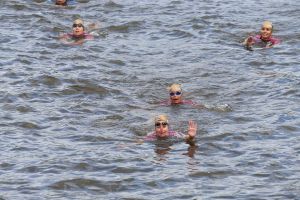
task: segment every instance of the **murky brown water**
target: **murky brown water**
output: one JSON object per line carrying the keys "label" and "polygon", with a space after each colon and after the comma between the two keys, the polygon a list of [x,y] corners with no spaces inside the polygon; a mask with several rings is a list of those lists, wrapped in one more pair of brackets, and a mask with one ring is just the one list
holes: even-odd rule
{"label": "murky brown water", "polygon": [[[300,199],[300,154],[299,53],[299,1],[208,1],[157,1],[131,0],[119,1],[81,0],[67,8],[59,8],[44,0],[25,1],[21,0],[0,0],[1,35],[0,39],[1,109],[0,199],[171,199]],[[137,144],[136,140],[151,131],[153,127],[151,119],[158,113],[168,113],[174,130],[185,131],[188,119],[195,119],[199,125],[197,147],[190,147],[184,143],[149,143]],[[69,32],[73,19],[81,16],[88,22],[99,22],[102,26],[95,39],[80,46],[65,46],[58,41],[58,33]],[[259,30],[261,22],[268,19],[275,24],[275,35],[283,40],[282,44],[272,49],[248,52],[238,43],[251,32]],[[211,108],[199,110],[186,106],[173,107],[159,106],[159,102],[169,98],[165,88],[173,82],[182,83],[188,99],[205,104]],[[232,112],[222,112],[223,104],[230,104]]]}

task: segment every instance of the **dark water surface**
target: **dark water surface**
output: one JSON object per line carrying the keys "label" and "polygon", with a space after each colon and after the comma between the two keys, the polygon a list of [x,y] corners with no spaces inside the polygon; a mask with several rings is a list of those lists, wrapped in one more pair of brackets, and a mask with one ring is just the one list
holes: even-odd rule
{"label": "dark water surface", "polygon": [[[0,165],[0,199],[170,199],[300,199],[300,118],[299,25],[300,1],[283,0],[271,1],[231,1],[161,0],[157,1],[135,0],[81,0],[67,8],[55,7],[45,0],[0,0],[0,72],[1,76],[0,117],[1,148]],[[145,135],[153,129],[153,117],[160,113],[167,113],[175,130],[186,131],[188,119],[194,119],[199,125],[196,148],[183,143],[167,144],[136,143],[137,139]],[[258,31],[262,22],[267,19],[274,23],[276,36],[282,39],[282,44],[272,49],[249,52],[243,49],[239,43],[251,32]],[[73,20],[80,16],[88,22],[99,22],[102,30],[94,32],[96,39],[79,46],[67,46],[58,42],[58,34],[69,31]],[[168,98],[166,87],[174,82],[181,83],[185,91],[190,94],[186,98],[208,105],[213,109],[195,109],[188,106],[170,107],[157,105],[160,101]],[[215,108],[228,103],[233,109],[229,113]]]}

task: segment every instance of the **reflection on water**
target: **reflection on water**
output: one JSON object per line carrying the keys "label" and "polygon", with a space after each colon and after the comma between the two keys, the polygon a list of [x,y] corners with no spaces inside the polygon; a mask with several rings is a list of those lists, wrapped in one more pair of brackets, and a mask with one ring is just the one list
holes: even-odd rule
{"label": "reflection on water", "polygon": [[[144,1],[100,1],[78,0],[70,7],[57,7],[45,0],[23,1],[0,1],[1,36],[0,55],[1,94],[0,98],[1,118],[0,199],[190,199],[299,199],[299,112],[299,54],[298,21],[297,17],[299,1],[275,2],[267,0],[258,4],[254,1]],[[184,142],[140,143],[135,142],[153,129],[151,118],[160,113],[168,114],[172,120],[172,129],[185,133],[187,120],[196,120],[199,129],[196,146],[190,146]],[[239,43],[250,33],[256,30],[265,19],[272,21],[276,28],[274,35],[282,39],[283,43],[271,49],[246,51]],[[79,17],[83,18],[87,23],[100,23],[100,29],[94,32],[95,39],[80,46],[66,46],[58,41],[59,34],[70,32],[70,22]],[[180,83],[189,94],[187,98],[205,105],[206,109],[197,109],[191,106],[160,106],[159,101],[169,98],[166,87],[175,82]]]}
{"label": "reflection on water", "polygon": [[[171,151],[175,149],[176,149],[176,143],[179,143],[177,142],[175,143],[171,141],[164,141],[162,142],[155,142],[154,147],[154,152],[158,155],[155,157],[159,160],[166,160],[167,154]],[[189,146],[185,149],[187,150],[180,150],[184,152],[183,153],[181,152],[182,155],[185,155],[189,157],[193,158],[196,151],[197,147],[196,145],[187,145]]]}
{"label": "reflection on water", "polygon": [[155,146],[155,153],[156,153],[161,156],[165,155],[166,154],[171,150],[172,150],[172,144],[168,143],[156,143]]}

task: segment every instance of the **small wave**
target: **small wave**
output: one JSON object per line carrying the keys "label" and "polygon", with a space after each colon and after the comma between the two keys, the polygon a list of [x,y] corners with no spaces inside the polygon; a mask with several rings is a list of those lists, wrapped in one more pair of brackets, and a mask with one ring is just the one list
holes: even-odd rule
{"label": "small wave", "polygon": [[25,167],[19,170],[18,171],[18,172],[27,173],[35,173],[43,171],[37,166],[27,166],[29,167]]}
{"label": "small wave", "polygon": [[114,173],[127,174],[137,173],[140,172],[144,172],[146,173],[154,170],[151,168],[142,168],[134,167],[130,166],[132,167],[117,167],[111,171]]}
{"label": "small wave", "polygon": [[22,113],[34,112],[34,108],[30,107],[32,106],[24,105],[26,106],[20,105],[22,106],[18,106],[17,105],[16,110]]}
{"label": "small wave", "polygon": [[64,93],[62,94],[69,95],[82,93],[85,94],[95,94],[104,95],[108,94],[109,91],[105,88],[101,86],[91,83],[87,83],[83,84],[76,84],[69,86],[61,92]]}
{"label": "small wave", "polygon": [[13,123],[13,125],[27,129],[42,129],[45,128],[38,125],[36,123],[30,122],[26,122],[27,121],[23,122],[19,122]]}
{"label": "small wave", "polygon": [[213,105],[209,105],[205,104],[204,107],[207,109],[219,112],[231,112],[233,110],[231,106],[228,104]]}
{"label": "small wave", "polygon": [[26,4],[14,4],[16,5],[12,5],[12,8],[18,11],[19,11],[23,10],[27,8]]}
{"label": "small wave", "polygon": [[115,191],[119,191],[123,189],[121,188],[124,188],[122,181],[104,181],[89,179],[82,179],[80,178],[78,179],[64,180],[51,184],[53,185],[48,186],[53,189],[60,190],[64,190],[83,189],[87,189],[104,192]]}
{"label": "small wave", "polygon": [[119,121],[123,120],[124,118],[123,116],[119,115],[115,115],[117,114],[113,115],[107,116],[101,119],[98,119],[93,122],[92,123],[92,127],[98,127],[100,128],[104,126],[110,127],[115,125],[119,123]]}
{"label": "small wave", "polygon": [[234,134],[230,133],[226,132],[228,133],[222,133],[210,136],[209,138],[206,138],[206,141],[211,141],[209,140],[213,141],[217,141],[224,140],[226,138],[234,136],[232,135]]}
{"label": "small wave", "polygon": [[[108,62],[112,64],[115,64],[121,66],[125,66],[126,64],[124,61],[120,60],[109,60]],[[124,72],[120,71],[119,72],[118,71],[119,75],[124,75]]]}
{"label": "small wave", "polygon": [[80,136],[74,136],[72,140],[74,141],[87,142],[97,142],[110,141],[112,140],[105,137],[101,136],[85,135],[82,135]]}
{"label": "small wave", "polygon": [[8,170],[12,169],[15,165],[16,164],[6,163],[8,162],[4,162],[0,164],[0,169],[3,170]]}
{"label": "small wave", "polygon": [[237,172],[231,171],[200,171],[192,173],[189,175],[192,177],[204,177],[219,178],[223,178],[229,176],[231,176],[237,174]]}
{"label": "small wave", "polygon": [[299,128],[297,126],[289,125],[283,125],[278,128],[280,128],[284,130],[286,133],[286,131],[293,132],[297,132],[295,133],[299,132]]}
{"label": "small wave", "polygon": [[174,30],[170,33],[166,35],[178,38],[186,38],[195,37],[194,35],[186,31],[180,30]]}
{"label": "small wave", "polygon": [[143,26],[144,22],[142,21],[132,21],[124,24],[113,26],[109,26],[107,29],[112,32],[128,33],[132,30],[139,30],[143,28]]}
{"label": "small wave", "polygon": [[37,84],[41,84],[49,86],[56,86],[61,85],[61,83],[60,79],[57,78],[53,76],[47,75],[40,75],[42,76],[34,77],[36,78],[30,80],[31,83],[35,85]]}
{"label": "small wave", "polygon": [[109,1],[105,3],[104,6],[108,8],[123,8],[123,6],[114,2],[115,1]]}
{"label": "small wave", "polygon": [[84,170],[85,171],[89,170],[93,168],[90,164],[86,163],[78,163],[72,168],[75,170],[79,170],[80,171]]}
{"label": "small wave", "polygon": [[81,3],[89,3],[91,1],[89,0],[76,0],[76,2]]}

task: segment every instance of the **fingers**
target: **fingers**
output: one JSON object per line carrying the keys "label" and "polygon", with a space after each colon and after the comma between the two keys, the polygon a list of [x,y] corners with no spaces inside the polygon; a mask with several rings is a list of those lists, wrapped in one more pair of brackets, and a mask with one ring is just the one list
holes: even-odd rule
{"label": "fingers", "polygon": [[189,126],[188,133],[189,137],[194,138],[197,132],[197,123],[191,120],[189,122]]}
{"label": "fingers", "polygon": [[189,129],[197,129],[197,123],[191,120],[189,122]]}
{"label": "fingers", "polygon": [[253,44],[253,40],[252,36],[251,36],[247,38],[247,40],[246,44],[248,45],[252,45]]}

